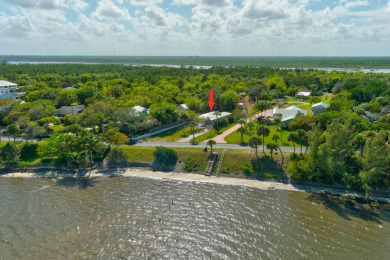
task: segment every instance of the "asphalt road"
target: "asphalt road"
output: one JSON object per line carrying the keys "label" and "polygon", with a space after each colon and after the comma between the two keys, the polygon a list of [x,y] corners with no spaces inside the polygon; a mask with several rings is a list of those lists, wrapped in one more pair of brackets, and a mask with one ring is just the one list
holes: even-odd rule
{"label": "asphalt road", "polygon": [[[207,146],[206,143],[202,143],[196,144],[194,145],[190,143],[168,142],[139,142],[134,144],[130,144],[129,146],[148,147],[154,147],[161,146],[173,148],[204,148]],[[255,150],[247,145],[229,144],[222,144],[218,143],[214,146],[214,148],[221,149],[232,149],[251,150]],[[294,148],[292,147],[280,147],[283,152],[294,152]],[[6,141],[10,140],[11,142],[13,141],[13,137],[12,136],[9,140],[8,137],[2,136],[1,139],[2,141]],[[40,142],[41,140],[32,138],[34,139],[29,139],[29,142]],[[25,143],[25,138],[18,137],[17,136],[16,141],[24,141]],[[300,146],[296,146],[296,152],[300,152]],[[258,147],[258,151],[262,151],[262,146]],[[305,149],[305,147],[303,147],[303,152]]]}
{"label": "asphalt road", "polygon": [[[206,147],[206,143],[202,143],[196,144],[194,145],[189,143],[167,142],[141,142],[134,144],[133,144],[129,146],[150,147],[154,147],[161,146],[173,148],[204,148]],[[254,149],[246,145],[232,144],[221,144],[217,143],[213,148],[231,149],[254,150]],[[294,148],[292,147],[280,147],[283,152],[294,152]],[[300,147],[296,147],[296,152],[300,152]],[[262,146],[260,146],[258,150],[258,151],[262,151]],[[303,152],[305,148],[306,147],[303,147]]]}

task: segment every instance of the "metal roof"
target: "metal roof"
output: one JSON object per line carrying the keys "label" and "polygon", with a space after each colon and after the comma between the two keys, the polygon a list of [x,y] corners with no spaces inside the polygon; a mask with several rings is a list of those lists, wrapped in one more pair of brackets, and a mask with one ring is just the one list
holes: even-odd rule
{"label": "metal roof", "polygon": [[11,86],[19,86],[17,84],[7,81],[3,80],[0,80],[0,87]]}
{"label": "metal roof", "polygon": [[[206,113],[199,116],[204,119],[205,119],[209,118],[211,122],[212,121],[213,121],[217,119],[217,115],[216,117],[215,112],[208,112],[210,113]],[[218,116],[218,119],[220,119],[227,116],[231,115],[231,113],[227,112],[219,112],[222,114]]]}

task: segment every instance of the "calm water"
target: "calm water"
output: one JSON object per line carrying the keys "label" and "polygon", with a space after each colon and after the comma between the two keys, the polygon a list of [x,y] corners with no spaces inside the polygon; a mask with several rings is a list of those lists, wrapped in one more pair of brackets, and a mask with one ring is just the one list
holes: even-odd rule
{"label": "calm water", "polygon": [[111,178],[97,178],[86,181],[70,179],[20,179],[0,177],[0,259],[205,259],[390,259],[390,206],[386,204],[364,204],[354,201],[299,192],[266,191],[236,186],[123,177]]}

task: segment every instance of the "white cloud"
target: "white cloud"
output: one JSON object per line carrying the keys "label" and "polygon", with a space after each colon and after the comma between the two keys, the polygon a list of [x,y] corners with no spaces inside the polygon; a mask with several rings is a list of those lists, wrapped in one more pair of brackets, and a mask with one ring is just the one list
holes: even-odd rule
{"label": "white cloud", "polygon": [[131,0],[131,4],[137,6],[150,6],[162,3],[165,0]]}
{"label": "white cloud", "polygon": [[34,29],[34,27],[31,21],[28,17],[22,16],[10,16],[8,17],[4,16],[0,16],[0,33],[3,37],[6,36],[13,38],[28,38],[31,33]]}
{"label": "white cloud", "polygon": [[130,16],[128,11],[127,8],[118,6],[113,3],[112,0],[101,0],[98,2],[98,6],[96,10],[92,13],[92,17],[102,20],[106,19],[113,20],[130,20]]}
{"label": "white cloud", "polygon": [[8,4],[24,8],[37,8],[49,10],[55,9],[66,8],[65,1],[66,0],[3,0],[3,2],[8,3]]}
{"label": "white cloud", "polygon": [[359,1],[347,2],[345,5],[346,8],[352,8],[362,6],[368,6],[370,4],[369,1],[363,0],[365,1],[360,0]]}
{"label": "white cloud", "polygon": [[88,6],[88,3],[84,2],[86,1],[80,0],[68,0],[68,3],[73,10],[77,11],[81,11],[85,10]]}
{"label": "white cloud", "polygon": [[201,5],[205,6],[222,7],[232,5],[232,2],[233,4],[234,0],[173,0],[172,5],[179,5],[177,6],[186,5]]}

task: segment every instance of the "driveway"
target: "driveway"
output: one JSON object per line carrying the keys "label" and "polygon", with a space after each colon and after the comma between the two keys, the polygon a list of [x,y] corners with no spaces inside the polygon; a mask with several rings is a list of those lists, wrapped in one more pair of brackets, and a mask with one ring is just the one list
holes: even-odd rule
{"label": "driveway", "polygon": [[[238,124],[234,126],[225,131],[219,135],[211,139],[212,140],[213,140],[217,143],[223,144],[227,144],[227,143],[224,138],[230,134],[238,130],[241,126],[242,125]],[[273,116],[273,109],[268,109],[270,110],[267,110],[262,113],[264,117]],[[257,113],[259,114],[256,114],[247,119],[246,122],[247,123],[254,120],[258,117],[261,116],[261,113]],[[208,140],[203,141],[203,143],[207,143]]]}

